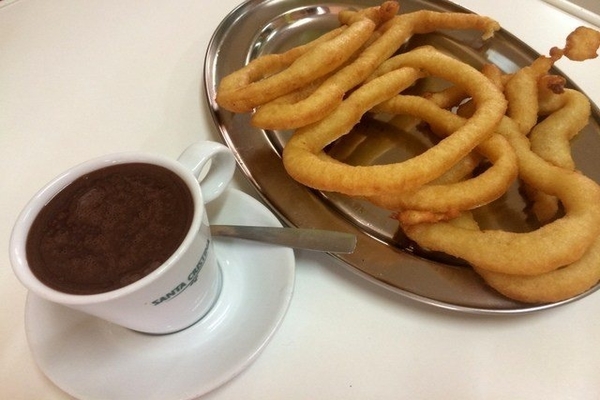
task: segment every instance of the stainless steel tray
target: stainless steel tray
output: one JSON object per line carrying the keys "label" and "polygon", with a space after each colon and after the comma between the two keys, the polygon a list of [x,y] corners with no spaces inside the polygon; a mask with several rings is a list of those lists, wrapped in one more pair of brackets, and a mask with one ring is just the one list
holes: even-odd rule
{"label": "stainless steel tray", "polygon": [[[261,130],[251,126],[249,114],[234,114],[219,108],[214,100],[219,80],[261,54],[280,52],[305,42],[338,25],[337,14],[341,9],[378,5],[380,1],[347,0],[333,3],[301,0],[249,0],[233,10],[220,24],[209,45],[205,62],[205,89],[212,116],[225,142],[234,151],[239,167],[275,213],[290,226],[339,230],[354,233],[358,238],[357,250],[351,255],[331,255],[368,280],[415,300],[443,308],[466,312],[489,314],[512,314],[543,310],[573,301],[595,291],[599,286],[575,298],[558,303],[537,305],[525,304],[509,300],[488,287],[471,269],[454,260],[418,250],[397,233],[397,223],[388,217],[390,213],[364,202],[337,194],[314,191],[299,184],[289,177],[283,167],[280,156],[290,132]],[[451,32],[416,36],[409,45],[431,43],[477,66],[491,61],[508,73],[528,64],[538,56],[533,50],[506,31],[501,31],[490,41],[482,43],[477,32]],[[598,110],[594,107],[594,114],[589,126],[573,141],[573,152],[579,169],[595,180],[600,181],[600,131]],[[515,189],[485,211],[504,220],[524,220],[522,200]],[[424,9],[464,12],[468,11],[446,1],[402,0],[402,12]],[[510,219],[499,213],[510,214]],[[519,225],[509,229],[522,229]]]}

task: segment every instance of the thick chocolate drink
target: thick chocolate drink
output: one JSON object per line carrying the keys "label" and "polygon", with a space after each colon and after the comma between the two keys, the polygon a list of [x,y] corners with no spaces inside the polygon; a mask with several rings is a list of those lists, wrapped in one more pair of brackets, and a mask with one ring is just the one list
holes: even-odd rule
{"label": "thick chocolate drink", "polygon": [[138,280],[153,271],[174,253],[185,237],[190,227],[194,211],[192,196],[183,180],[168,169],[156,165],[141,163],[127,163],[99,169],[77,179],[54,197],[41,211],[31,227],[27,241],[27,258],[32,271],[40,281],[50,287],[63,292],[75,294],[94,294],[115,290]]}

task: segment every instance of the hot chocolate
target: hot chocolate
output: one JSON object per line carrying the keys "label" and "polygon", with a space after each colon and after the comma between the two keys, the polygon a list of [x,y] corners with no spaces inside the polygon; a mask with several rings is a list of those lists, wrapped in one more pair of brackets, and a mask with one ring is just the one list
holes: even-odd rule
{"label": "hot chocolate", "polygon": [[182,179],[170,170],[153,164],[139,163],[119,164],[94,171],[79,178],[59,192],[41,211],[32,225],[27,240],[26,251],[31,270],[44,284],[59,291],[75,294],[95,294],[114,290],[125,286],[140,279],[153,271],[172,255],[182,242],[190,227],[194,212],[193,200],[190,191]]}

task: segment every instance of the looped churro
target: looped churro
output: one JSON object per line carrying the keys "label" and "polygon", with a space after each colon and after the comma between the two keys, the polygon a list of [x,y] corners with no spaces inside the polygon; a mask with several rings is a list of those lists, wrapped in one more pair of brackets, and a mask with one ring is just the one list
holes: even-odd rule
{"label": "looped churro", "polygon": [[[506,103],[500,91],[477,70],[431,48],[427,47],[411,51],[394,60],[399,67],[366,83],[354,92],[331,114],[317,123],[297,130],[284,148],[283,161],[288,173],[296,180],[314,188],[362,196],[370,196],[380,193],[412,190],[438,177],[493,133],[506,108]],[[424,153],[403,162],[389,165],[361,166],[352,166],[338,163],[334,165],[321,155],[322,150],[329,144],[350,131],[366,111],[395,95],[410,85],[424,73],[420,70],[452,81],[472,94],[479,108],[470,119],[450,136]]]}
{"label": "looped churro", "polygon": [[[484,38],[490,37],[500,26],[491,19],[473,14],[445,13],[422,11],[392,17],[390,2],[386,2],[382,6],[367,9],[363,12],[350,12],[340,14],[341,23],[356,24],[364,18],[375,21],[380,27],[374,33],[370,43],[346,65],[334,74],[312,88],[309,92],[303,91],[299,94],[290,95],[259,106],[252,118],[253,125],[267,129],[293,129],[315,122],[324,117],[340,104],[345,94],[360,84],[371,75],[376,68],[395,53],[412,35],[431,32],[441,29],[475,29],[483,31]],[[345,60],[350,58],[344,55]]]}

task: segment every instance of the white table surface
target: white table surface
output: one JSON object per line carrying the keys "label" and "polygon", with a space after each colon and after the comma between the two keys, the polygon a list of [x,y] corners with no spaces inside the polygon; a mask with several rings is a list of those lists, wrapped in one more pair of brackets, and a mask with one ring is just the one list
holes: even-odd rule
{"label": "white table surface", "polygon": [[[0,273],[0,399],[66,399],[71,398],[48,380],[36,366],[27,346],[23,320],[26,292],[11,272],[7,251],[12,223],[27,200],[48,180],[71,165],[103,153],[124,150],[144,150],[176,157],[189,143],[202,139],[219,140],[201,91],[203,60],[208,40],[220,21],[240,0],[124,1],[4,0],[0,2],[0,189]],[[600,293],[567,306],[529,315],[496,317],[461,314],[418,304],[365,281],[323,255],[297,251],[297,278],[294,297],[284,322],[260,357],[241,375],[203,398],[210,399],[562,399],[600,399]],[[460,0],[461,5],[490,16],[543,54],[554,45],[563,45],[566,34],[582,22],[538,0]],[[599,60],[578,65],[562,61],[558,64],[600,105]],[[236,177],[236,186],[255,195],[242,176]]]}

